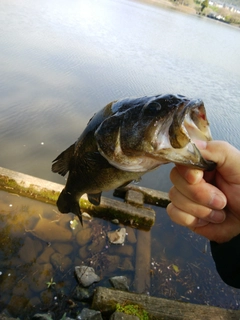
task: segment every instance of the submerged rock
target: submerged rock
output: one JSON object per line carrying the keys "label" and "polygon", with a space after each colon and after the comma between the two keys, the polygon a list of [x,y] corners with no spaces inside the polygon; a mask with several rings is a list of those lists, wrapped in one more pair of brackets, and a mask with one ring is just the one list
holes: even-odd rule
{"label": "submerged rock", "polygon": [[101,317],[101,312],[99,311],[91,310],[87,308],[86,308],[82,309],[82,310],[80,314],[80,319],[85,320],[103,320],[102,315]]}
{"label": "submerged rock", "polygon": [[29,232],[38,238],[46,242],[51,242],[55,241],[64,242],[70,241],[72,238],[72,232],[68,229],[65,228],[50,220],[43,218],[39,220],[37,224],[33,230],[28,230],[28,233]]}
{"label": "submerged rock", "polygon": [[48,313],[43,314],[37,313],[39,314],[35,314],[32,318],[34,320],[53,320],[52,315]]}
{"label": "submerged rock", "polygon": [[116,277],[111,277],[109,280],[111,284],[112,284],[114,288],[120,290],[125,291],[129,291],[129,289],[127,277],[123,276],[114,276]]}
{"label": "submerged rock", "polygon": [[119,228],[121,229],[116,229],[118,230],[108,232],[108,238],[111,243],[116,244],[123,244],[125,240],[126,234],[126,228]]}
{"label": "submerged rock", "polygon": [[82,286],[87,287],[96,282],[100,281],[100,277],[97,275],[96,275],[94,270],[92,267],[84,266],[76,266],[75,269],[75,273],[77,277],[78,281]]}
{"label": "submerged rock", "polygon": [[116,311],[111,315],[110,320],[139,320],[139,317],[138,317],[134,315],[129,315],[125,313]]}
{"label": "submerged rock", "polygon": [[94,293],[93,289],[86,288],[79,286],[77,286],[74,291],[73,296],[74,299],[78,301],[88,301],[93,297],[93,293]]}

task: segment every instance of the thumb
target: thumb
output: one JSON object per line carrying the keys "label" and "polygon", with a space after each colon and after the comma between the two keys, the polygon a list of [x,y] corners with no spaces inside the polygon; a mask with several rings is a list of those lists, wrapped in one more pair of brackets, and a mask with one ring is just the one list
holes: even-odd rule
{"label": "thumb", "polygon": [[236,179],[237,174],[239,182],[240,180],[240,166],[238,165],[240,160],[240,151],[227,142],[223,141],[218,141],[214,140],[216,141],[211,141],[207,142],[201,141],[197,142],[197,146],[201,153],[203,157],[207,160],[211,160],[217,164],[217,171],[222,175],[228,178],[228,182],[232,178]]}

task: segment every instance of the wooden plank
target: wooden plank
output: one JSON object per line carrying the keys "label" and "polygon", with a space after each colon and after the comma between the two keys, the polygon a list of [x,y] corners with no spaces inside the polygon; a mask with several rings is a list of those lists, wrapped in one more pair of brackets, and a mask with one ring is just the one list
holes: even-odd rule
{"label": "wooden plank", "polygon": [[216,307],[200,305],[176,301],[153,297],[146,295],[116,290],[102,287],[97,287],[93,299],[92,308],[106,314],[110,314],[115,311],[117,303],[124,304],[137,304],[147,311],[151,320],[159,319],[170,320],[240,320],[240,310],[228,310]]}
{"label": "wooden plank", "polygon": [[134,290],[138,293],[147,293],[150,289],[150,274],[151,252],[151,232],[149,231],[138,230],[137,233],[136,254],[135,272],[134,283]]}
{"label": "wooden plank", "polygon": [[141,192],[144,198],[144,203],[152,204],[153,205],[162,207],[166,207],[170,203],[170,199],[169,198],[168,193],[143,187],[132,184],[131,184],[124,187],[116,189],[114,192],[114,196],[122,198],[125,198],[127,192],[130,190]]}
{"label": "wooden plank", "polygon": [[[122,223],[137,228],[149,230],[153,225],[155,221],[155,211],[152,209],[144,206],[140,207],[133,206],[133,205],[104,197],[101,198],[101,204],[97,206],[92,205],[88,200],[86,195],[83,195],[80,200],[80,205],[81,209],[96,217],[103,218],[109,220],[117,219]],[[28,175],[0,167],[0,189],[6,191],[24,196],[51,204],[55,204],[61,191],[65,186]]]}

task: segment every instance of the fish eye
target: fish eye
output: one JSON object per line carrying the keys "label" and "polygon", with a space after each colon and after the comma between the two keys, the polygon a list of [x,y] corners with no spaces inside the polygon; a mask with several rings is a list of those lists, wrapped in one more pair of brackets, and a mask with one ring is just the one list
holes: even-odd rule
{"label": "fish eye", "polygon": [[151,102],[150,104],[145,107],[144,114],[150,116],[154,116],[158,115],[161,109],[161,107],[160,103],[156,102]]}

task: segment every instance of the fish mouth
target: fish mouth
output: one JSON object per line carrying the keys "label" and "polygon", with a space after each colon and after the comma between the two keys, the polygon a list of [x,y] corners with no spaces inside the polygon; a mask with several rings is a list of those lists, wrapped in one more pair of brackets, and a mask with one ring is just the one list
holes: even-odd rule
{"label": "fish mouth", "polygon": [[[174,115],[168,131],[168,144],[169,144],[167,157],[171,161],[175,163],[183,164],[210,171],[214,169],[217,165],[214,162],[204,159],[196,145],[196,141],[208,141],[213,140],[209,126],[203,101],[200,99],[192,100],[180,104]],[[162,134],[160,133],[158,137],[158,141],[162,140]],[[169,146],[171,151],[169,153]]]}

